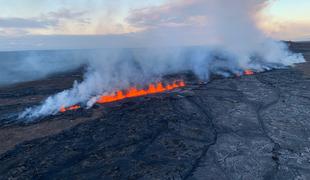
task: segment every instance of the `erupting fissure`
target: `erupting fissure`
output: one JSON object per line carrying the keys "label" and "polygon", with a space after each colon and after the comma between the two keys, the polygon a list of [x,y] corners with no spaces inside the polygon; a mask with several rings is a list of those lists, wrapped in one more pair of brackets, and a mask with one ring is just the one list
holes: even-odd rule
{"label": "erupting fissure", "polygon": [[[118,101],[128,98],[130,98],[142,96],[151,94],[160,93],[178,88],[183,87],[185,86],[185,82],[181,80],[179,81],[175,81],[171,84],[164,85],[161,81],[155,84],[152,83],[148,85],[149,86],[145,89],[137,89],[136,87],[132,87],[125,91],[119,90],[115,92],[108,95],[104,95],[99,97],[99,98],[96,102],[99,104],[101,104]],[[78,104],[70,107],[62,107],[59,112],[64,112],[81,108]]]}
{"label": "erupting fissure", "polygon": [[132,87],[128,89],[125,93],[122,91],[121,90],[117,91],[116,92],[109,95],[101,96],[97,102],[97,103],[101,104],[105,103],[112,102],[120,100],[127,98],[142,96],[150,94],[160,93],[166,91],[176,89],[174,88],[184,87],[185,85],[184,81],[177,81],[172,84],[168,84],[165,86],[160,82],[159,82],[155,84],[150,84],[147,89],[142,89],[138,90],[136,87]]}
{"label": "erupting fissure", "polygon": [[[153,83],[149,84],[146,89],[138,89],[135,87],[131,87],[127,90],[119,90],[108,95],[104,95],[100,96],[96,103],[101,104],[113,102],[123,100],[123,99],[137,97],[152,94],[159,93],[171,90],[185,86],[185,82],[181,80],[179,81],[174,81],[173,83],[165,85],[161,82]],[[63,112],[75,110],[82,108],[78,105],[72,105],[74,106],[66,107],[62,107],[59,111],[63,113]],[[244,70],[243,74],[246,75],[253,75],[254,73],[252,70],[248,69]]]}

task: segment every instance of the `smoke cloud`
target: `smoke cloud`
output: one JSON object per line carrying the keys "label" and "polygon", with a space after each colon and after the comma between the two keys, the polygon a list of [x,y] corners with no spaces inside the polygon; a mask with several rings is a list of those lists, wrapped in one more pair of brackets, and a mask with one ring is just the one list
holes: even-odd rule
{"label": "smoke cloud", "polygon": [[128,23],[145,30],[131,35],[142,48],[123,49],[119,48],[99,51],[95,50],[88,54],[88,70],[84,77],[84,81],[80,83],[74,83],[72,89],[66,90],[48,98],[39,106],[27,109],[19,117],[24,118],[34,118],[58,113],[59,109],[63,106],[70,106],[76,104],[83,104],[88,107],[92,106],[98,96],[119,89],[127,88],[131,85],[142,84],[158,80],[167,74],[185,71],[192,71],[201,79],[208,81],[210,74],[219,74],[224,76],[239,73],[246,69],[252,69],[256,71],[263,71],[272,68],[281,68],[305,61],[302,55],[290,52],[285,43],[273,40],[265,35],[258,26],[261,11],[271,2],[264,0],[190,0],[181,0],[177,1],[169,1],[166,5],[133,10],[127,19]]}

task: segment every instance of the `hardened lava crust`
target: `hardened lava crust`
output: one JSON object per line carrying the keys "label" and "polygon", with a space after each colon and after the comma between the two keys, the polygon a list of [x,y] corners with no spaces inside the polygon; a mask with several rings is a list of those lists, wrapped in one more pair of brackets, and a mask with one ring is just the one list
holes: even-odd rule
{"label": "hardened lava crust", "polygon": [[[36,122],[28,123],[16,121],[14,114],[29,106],[35,105],[50,95],[70,87],[73,81],[82,79],[82,70],[61,75],[53,76],[43,80],[0,88],[0,179],[188,179],[226,179],[310,179],[310,75],[309,62],[294,67],[269,71],[248,76],[225,78],[216,78],[208,83],[201,82],[191,74],[182,74],[177,76],[185,79],[186,87],[159,94],[128,99],[120,102],[114,102],[109,104],[97,105],[90,109],[81,109],[47,117]],[[303,53],[306,59],[310,61],[310,43],[291,43],[290,47],[293,51]]]}

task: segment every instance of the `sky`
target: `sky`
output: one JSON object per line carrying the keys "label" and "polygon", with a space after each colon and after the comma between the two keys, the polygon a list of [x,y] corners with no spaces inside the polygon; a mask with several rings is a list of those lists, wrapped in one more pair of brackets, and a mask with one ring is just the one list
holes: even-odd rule
{"label": "sky", "polygon": [[306,40],[310,40],[310,0],[275,0],[270,6],[266,8],[265,12],[266,16],[268,16],[265,20],[266,27],[266,31],[272,34],[273,37],[280,39],[301,41]]}
{"label": "sky", "polygon": [[[154,12],[161,16],[162,11],[165,11],[166,4],[173,4],[178,5],[178,1],[185,3],[194,0],[91,0],[29,0],[25,1],[17,0],[0,0],[0,51],[11,50],[34,49],[57,49],[70,48],[74,42],[81,42],[87,39],[94,43],[93,47],[102,45],[99,41],[111,42],[113,45],[113,39],[122,37],[124,41],[128,40],[131,34],[147,31],[153,28],[155,23],[157,14],[153,14],[147,22],[140,22],[142,17],[134,17],[137,15],[144,15],[144,11],[151,9],[153,7],[160,7],[159,10]],[[271,37],[277,39],[303,41],[310,40],[310,0],[270,0],[268,4],[264,9],[261,15],[259,25],[263,31]],[[199,23],[201,17],[196,17],[189,23]],[[180,26],[189,22],[175,23],[168,25],[172,26]],[[89,48],[86,44],[79,48]],[[82,41],[72,41],[72,39],[79,39]],[[176,16],[183,16],[180,13]],[[252,0],[256,2],[261,0]]]}

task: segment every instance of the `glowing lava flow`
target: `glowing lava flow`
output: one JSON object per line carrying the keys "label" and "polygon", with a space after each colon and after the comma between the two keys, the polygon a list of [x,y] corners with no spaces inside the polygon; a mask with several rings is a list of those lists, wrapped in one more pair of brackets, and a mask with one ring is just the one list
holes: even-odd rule
{"label": "glowing lava flow", "polygon": [[160,82],[159,82],[155,84],[150,84],[147,89],[142,89],[138,90],[137,88],[133,87],[124,92],[120,90],[116,92],[109,95],[101,96],[97,102],[98,103],[100,104],[112,102],[122,100],[122,99],[135,97],[142,96],[150,94],[160,93],[166,91],[175,89],[180,87],[184,87],[185,85],[184,81],[177,81],[172,84],[169,84],[165,86]]}
{"label": "glowing lava flow", "polygon": [[76,110],[80,108],[82,108],[78,105],[73,105],[75,106],[66,107],[68,108],[63,107],[60,109],[60,113],[61,111],[62,113],[68,111]]}
{"label": "glowing lava flow", "polygon": [[[159,82],[155,84],[149,84],[149,86],[145,89],[137,89],[136,87],[132,87],[125,91],[119,90],[109,95],[104,95],[100,97],[97,101],[97,103],[102,104],[117,101],[128,98],[137,97],[152,94],[159,93],[186,86],[184,81],[176,81],[171,84],[163,85],[163,83]],[[67,107],[62,107],[59,111],[63,113],[64,112],[74,110],[81,108],[78,104],[73,106]]]}
{"label": "glowing lava flow", "polygon": [[244,75],[253,75],[254,73],[252,70],[248,69],[244,71]]}

